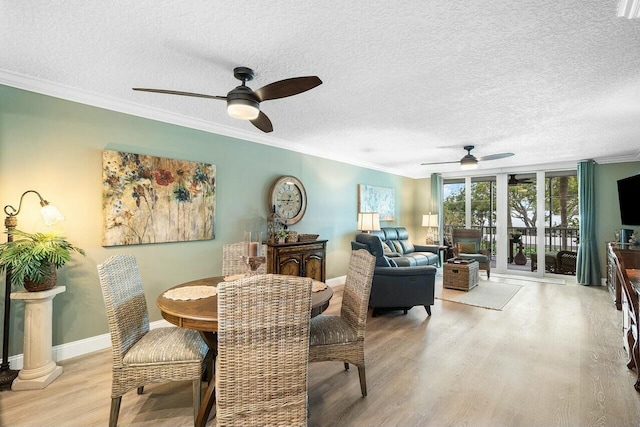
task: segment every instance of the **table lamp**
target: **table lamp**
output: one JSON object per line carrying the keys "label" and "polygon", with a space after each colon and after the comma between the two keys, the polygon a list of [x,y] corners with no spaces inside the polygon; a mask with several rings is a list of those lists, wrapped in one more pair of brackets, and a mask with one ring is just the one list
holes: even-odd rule
{"label": "table lamp", "polygon": [[438,240],[434,237],[437,233],[434,233],[434,227],[437,231],[438,227],[438,214],[428,213],[430,214],[423,215],[422,224],[423,227],[427,227],[426,244],[433,244]]}
{"label": "table lamp", "polygon": [[362,212],[358,214],[358,218],[357,229],[365,233],[370,233],[371,231],[380,230],[379,214],[376,212]]}

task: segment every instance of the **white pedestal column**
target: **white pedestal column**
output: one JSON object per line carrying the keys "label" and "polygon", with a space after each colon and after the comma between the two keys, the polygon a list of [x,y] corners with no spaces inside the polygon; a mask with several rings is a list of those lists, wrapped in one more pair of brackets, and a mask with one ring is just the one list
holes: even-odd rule
{"label": "white pedestal column", "polygon": [[13,381],[12,390],[27,390],[42,389],[46,387],[62,373],[63,369],[52,360],[52,330],[53,298],[58,294],[67,290],[65,286],[57,286],[49,290],[38,292],[19,291],[11,293],[11,300],[23,300],[25,304],[24,346],[23,350],[24,356],[23,368],[19,373],[17,378]]}

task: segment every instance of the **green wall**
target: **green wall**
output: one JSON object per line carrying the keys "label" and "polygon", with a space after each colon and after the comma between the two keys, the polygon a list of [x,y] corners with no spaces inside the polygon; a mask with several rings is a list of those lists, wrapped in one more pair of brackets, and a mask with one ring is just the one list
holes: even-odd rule
{"label": "green wall", "polygon": [[[396,192],[396,221],[382,225],[405,225],[412,232],[424,233],[419,226],[421,207],[428,196],[429,180],[416,180],[246,141],[106,110],[0,85],[0,204],[17,206],[21,194],[28,189],[37,190],[63,213],[66,220],[57,227],[70,241],[86,250],[86,257],[77,256],[59,271],[58,285],[66,285],[67,291],[54,299],[53,346],[108,333],[105,311],[95,266],[118,252],[136,256],[143,278],[151,321],[161,319],[155,304],[157,295],[174,284],[203,277],[221,274],[222,244],[242,240],[244,229],[266,228],[267,194],[271,182],[279,175],[294,175],[302,181],[308,193],[308,206],[306,216],[292,228],[302,233],[318,233],[322,239],[328,239],[327,278],[346,275],[351,239],[356,232],[357,184],[367,184],[393,188]],[[216,165],[217,190],[214,240],[105,248],[101,246],[102,226],[101,154],[104,148],[165,157],[202,161]],[[18,228],[27,231],[46,230],[41,221],[37,196],[28,195],[18,218]],[[13,300],[11,311],[10,355],[22,353],[24,304]],[[425,237],[421,233],[416,241]]]}
{"label": "green wall", "polygon": [[[596,203],[598,207],[596,220],[597,224],[596,235],[598,246],[598,251],[602,277],[606,276],[606,243],[615,240],[614,234],[616,230],[623,228],[621,222],[617,186],[617,180],[638,174],[640,174],[640,162],[623,163],[596,165],[595,171],[596,197]],[[624,228],[630,228],[640,232],[640,227],[630,227],[626,226]],[[640,200],[640,187],[638,190],[638,200]]]}
{"label": "green wall", "polygon": [[[368,184],[394,188],[396,192],[396,221],[382,225],[402,225],[407,227],[415,243],[421,243],[426,233],[420,225],[422,215],[428,211],[430,179],[416,180],[246,141],[119,113],[0,85],[0,204],[17,206],[21,193],[30,189],[37,190],[65,215],[66,220],[55,227],[74,243],[88,251],[85,258],[77,256],[59,272],[59,285],[67,285],[67,291],[54,299],[53,345],[60,345],[108,333],[106,317],[95,266],[118,252],[136,255],[143,277],[151,321],[161,319],[155,304],[156,296],[173,284],[221,273],[222,244],[242,240],[244,230],[264,226],[268,212],[267,192],[272,181],[279,175],[292,174],[304,182],[308,195],[308,208],[304,219],[292,228],[303,233],[318,233],[322,239],[328,239],[327,278],[336,278],[346,274],[351,239],[356,232],[357,184]],[[217,195],[214,240],[105,248],[101,246],[102,226],[101,154],[105,148],[216,164]],[[615,230],[621,228],[616,183],[618,179],[640,173],[640,162],[597,165],[596,171],[597,233],[602,275],[606,274],[604,242],[612,240]],[[18,219],[18,227],[27,231],[46,230],[41,221],[36,197],[28,194]],[[10,355],[22,353],[24,304],[15,300],[12,304]],[[5,304],[2,291],[0,303]]]}

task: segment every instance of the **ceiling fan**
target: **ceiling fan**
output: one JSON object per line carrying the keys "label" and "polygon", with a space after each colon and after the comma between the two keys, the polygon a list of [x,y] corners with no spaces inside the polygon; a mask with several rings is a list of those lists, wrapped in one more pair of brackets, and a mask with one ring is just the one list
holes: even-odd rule
{"label": "ceiling fan", "polygon": [[531,179],[529,178],[522,178],[518,179],[516,175],[517,174],[509,174],[508,185],[512,186],[520,184],[527,184],[532,183]]}
{"label": "ceiling fan", "polygon": [[271,121],[260,109],[260,103],[264,101],[282,98],[299,94],[322,84],[321,80],[316,76],[295,77],[274,82],[260,88],[255,91],[246,86],[246,82],[252,80],[254,76],[254,71],[246,67],[235,67],[233,76],[243,83],[234,88],[224,96],[209,95],[171,90],[144,88],[132,88],[132,90],[187,96],[223,100],[227,101],[227,112],[232,117],[249,121],[260,130],[266,133],[274,131]]}
{"label": "ceiling fan", "polygon": [[479,161],[486,161],[499,159],[512,156],[515,154],[513,153],[501,153],[489,155],[478,158],[471,154],[471,150],[475,148],[473,145],[469,145],[462,147],[468,152],[463,158],[458,161],[439,162],[425,163],[421,163],[421,165],[451,164],[456,163],[460,163],[462,169],[473,169],[477,168]]}

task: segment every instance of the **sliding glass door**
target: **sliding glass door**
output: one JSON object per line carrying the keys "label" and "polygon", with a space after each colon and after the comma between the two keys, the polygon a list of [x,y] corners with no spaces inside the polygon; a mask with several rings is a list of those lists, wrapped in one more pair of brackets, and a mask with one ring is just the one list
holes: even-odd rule
{"label": "sliding glass door", "polygon": [[[559,273],[557,257],[560,251],[577,252],[579,224],[577,192],[577,181],[575,171],[549,172],[538,171],[524,173],[460,178],[444,180],[444,217],[444,235],[449,237],[451,228],[479,228],[484,236],[483,246],[492,250],[492,268],[496,271],[541,276],[545,273]],[[561,274],[571,274],[565,270]]]}
{"label": "sliding glass door", "polygon": [[536,225],[538,213],[537,208],[537,195],[536,174],[509,174],[507,182],[508,187],[507,198],[507,211],[508,252],[509,256],[507,270],[527,270],[526,265],[530,265],[531,255],[537,252],[535,244],[537,237],[537,229]]}

